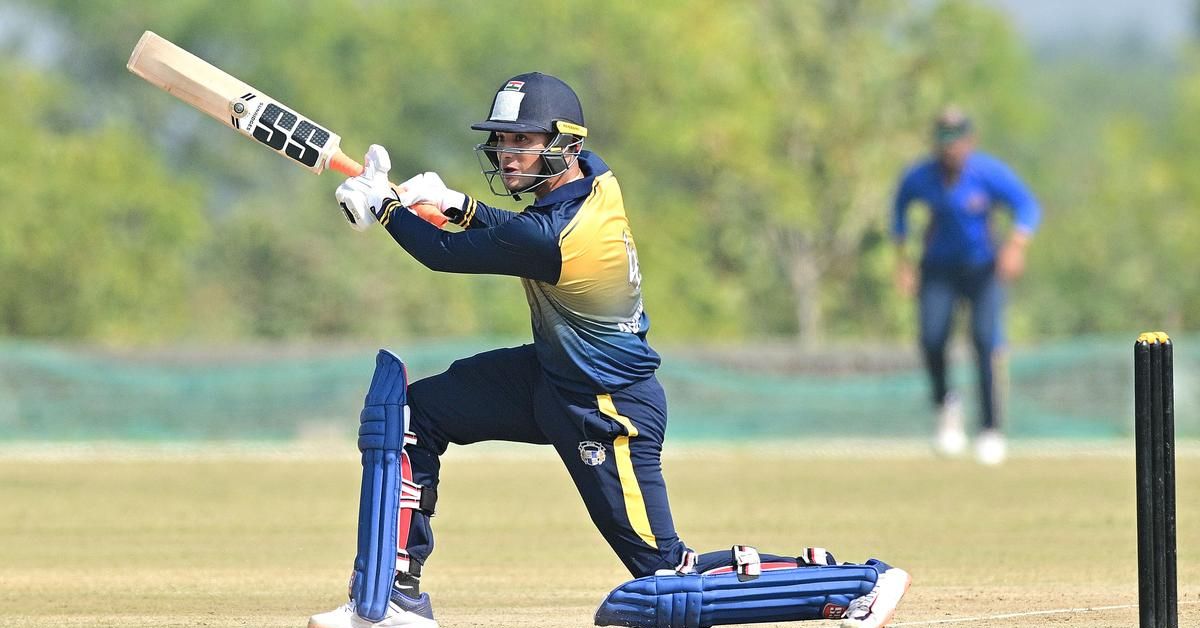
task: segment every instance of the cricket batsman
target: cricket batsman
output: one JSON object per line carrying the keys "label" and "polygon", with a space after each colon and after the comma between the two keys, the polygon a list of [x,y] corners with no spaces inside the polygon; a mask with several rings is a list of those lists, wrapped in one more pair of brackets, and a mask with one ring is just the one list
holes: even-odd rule
{"label": "cricket batsman", "polygon": [[[351,225],[360,231],[378,223],[414,258],[434,271],[520,277],[531,311],[533,343],[485,352],[453,362],[445,372],[409,384],[400,359],[381,350],[360,418],[359,444],[363,465],[357,550],[347,605],[310,617],[309,628],[437,627],[428,593],[420,591],[420,579],[435,544],[430,519],[436,512],[440,457],[449,445],[501,440],[553,446],[572,478],[595,526],[634,578],[605,597],[594,616],[596,625],[695,628],[722,624],[842,618],[844,627],[871,628],[887,624],[909,584],[909,574],[873,559],[863,564],[839,564],[822,548],[807,548],[790,555],[766,554],[744,545],[698,555],[675,532],[660,462],[667,417],[665,394],[655,375],[661,359],[646,341],[650,322],[641,297],[642,275],[618,180],[600,157],[581,148],[588,134],[579,98],[565,82],[537,71],[512,77],[495,92],[488,118],[471,126],[487,136],[475,149],[490,188],[499,196],[533,199],[523,212],[502,211],[447,187],[436,173],[421,173],[394,187],[387,182],[391,159],[377,144],[367,151],[364,174],[345,180],[335,197]],[[421,202],[435,206],[461,231],[445,231],[406,209]]]}

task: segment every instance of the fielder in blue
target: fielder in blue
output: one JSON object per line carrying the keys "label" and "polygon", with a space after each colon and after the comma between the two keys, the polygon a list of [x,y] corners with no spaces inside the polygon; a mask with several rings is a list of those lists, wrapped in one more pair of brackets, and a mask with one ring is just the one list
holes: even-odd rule
{"label": "fielder in blue", "polygon": [[[975,150],[976,140],[971,120],[954,106],[941,111],[934,124],[934,154],[911,167],[901,179],[893,209],[892,233],[898,249],[897,285],[908,296],[917,290],[919,310],[920,340],[940,421],[935,445],[942,454],[959,455],[967,446],[960,401],[947,382],[946,349],[956,304],[965,300],[970,310],[972,341],[977,359],[982,428],[976,442],[977,459],[986,464],[1002,463],[1007,452],[1001,429],[1004,341],[1002,326],[1006,284],[1023,273],[1025,250],[1039,223],[1041,211],[1035,198],[1010,168],[997,159]],[[918,278],[907,255],[908,208],[917,201],[930,211]],[[989,218],[998,206],[1006,206],[1012,213],[1012,230],[1006,242],[997,250]]]}
{"label": "fielder in blue", "polygon": [[[643,306],[641,269],[618,181],[600,157],[581,148],[588,133],[579,99],[569,86],[553,76],[532,72],[508,79],[495,93],[489,117],[471,127],[488,135],[476,150],[492,192],[508,197],[532,196],[533,202],[518,213],[495,208],[447,188],[436,173],[422,173],[395,187],[388,184],[389,158],[383,147],[371,146],[364,174],[342,183],[335,196],[351,225],[361,230],[380,223],[406,252],[434,271],[519,276],[530,305],[533,343],[494,350],[456,361],[443,373],[410,384],[399,357],[381,350],[360,418],[359,444],[363,465],[358,542],[348,605],[310,618],[309,628],[437,627],[428,593],[420,592],[420,578],[435,546],[431,521],[436,509],[440,456],[450,446],[497,440],[552,445],[570,474],[595,526],[635,579],[617,587],[602,602],[594,618],[597,625],[700,628],[719,624],[840,618],[847,627],[870,628],[887,623],[910,582],[909,574],[873,559],[862,565],[838,563],[821,548],[807,548],[793,555],[762,554],[748,545],[697,555],[675,533],[660,462],[667,417],[666,399],[655,374],[661,359],[646,341],[651,322]],[[442,230],[447,221],[459,229]]]}

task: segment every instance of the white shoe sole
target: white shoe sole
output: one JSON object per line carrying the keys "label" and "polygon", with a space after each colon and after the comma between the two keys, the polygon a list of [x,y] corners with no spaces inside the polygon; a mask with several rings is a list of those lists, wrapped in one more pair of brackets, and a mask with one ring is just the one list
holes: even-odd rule
{"label": "white shoe sole", "polygon": [[399,614],[390,613],[378,622],[372,622],[355,614],[351,620],[351,627],[356,628],[440,628],[435,620],[428,619],[413,613],[403,612]]}
{"label": "white shoe sole", "polygon": [[351,618],[354,614],[347,604],[337,609],[311,616],[308,623],[308,628],[351,628]]}
{"label": "white shoe sole", "polygon": [[968,441],[964,426],[962,403],[956,396],[947,396],[938,412],[938,418],[937,435],[935,441],[935,448],[938,454],[947,457],[957,457],[962,455],[967,451]]}
{"label": "white shoe sole", "polygon": [[958,457],[963,455],[966,451],[968,443],[967,438],[964,432],[945,432],[939,433],[935,443],[936,450],[939,455],[947,457]]}
{"label": "white shoe sole", "polygon": [[994,433],[985,433],[977,439],[976,448],[976,458],[978,462],[984,465],[991,466],[999,465],[1005,461],[1007,457],[1007,446],[1004,437]]}
{"label": "white shoe sole", "polygon": [[859,619],[844,619],[841,624],[843,628],[880,628],[890,622],[901,599],[908,590],[911,583],[911,576],[903,570],[898,568],[892,568],[880,575],[873,590],[877,595],[871,607],[871,612],[869,616]]}

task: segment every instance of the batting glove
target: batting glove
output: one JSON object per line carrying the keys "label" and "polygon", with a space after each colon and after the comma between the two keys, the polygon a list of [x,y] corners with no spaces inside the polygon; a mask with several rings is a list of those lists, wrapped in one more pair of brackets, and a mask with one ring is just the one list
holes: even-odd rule
{"label": "batting glove", "polygon": [[402,205],[406,207],[416,207],[422,204],[428,204],[437,208],[445,218],[453,218],[462,214],[466,199],[465,194],[447,188],[437,173],[433,172],[426,172],[417,175],[397,186],[398,197]]}
{"label": "batting glove", "polygon": [[364,231],[374,223],[381,221],[384,201],[389,198],[399,200],[388,180],[388,173],[391,167],[390,157],[386,149],[378,145],[371,145],[365,157],[363,173],[356,177],[349,178],[336,189],[335,197],[351,227],[358,231]]}

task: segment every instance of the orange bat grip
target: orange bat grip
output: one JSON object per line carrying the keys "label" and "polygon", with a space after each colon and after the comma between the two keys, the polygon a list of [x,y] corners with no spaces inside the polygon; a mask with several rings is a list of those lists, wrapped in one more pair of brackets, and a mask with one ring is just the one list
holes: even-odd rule
{"label": "orange bat grip", "polygon": [[[329,159],[328,167],[350,177],[360,176],[364,170],[363,166],[338,149]],[[436,206],[428,203],[418,203],[410,208],[417,216],[439,228],[445,225],[449,221]],[[397,187],[393,183],[393,188]]]}
{"label": "orange bat grip", "polygon": [[341,173],[349,177],[355,177],[361,175],[364,170],[363,166],[339,150],[330,157],[328,167]]}

